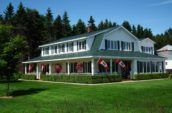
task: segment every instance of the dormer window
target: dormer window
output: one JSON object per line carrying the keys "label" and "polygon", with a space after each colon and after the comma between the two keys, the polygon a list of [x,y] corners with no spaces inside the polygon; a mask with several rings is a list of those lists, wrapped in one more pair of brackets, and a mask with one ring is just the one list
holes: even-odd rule
{"label": "dormer window", "polygon": [[59,46],[58,44],[59,52],[60,53],[64,53],[65,51],[65,44],[60,44]]}
{"label": "dormer window", "polygon": [[49,53],[49,47],[44,47],[43,50],[43,55],[48,55]]}
{"label": "dormer window", "polygon": [[78,41],[77,44],[77,49],[78,51],[82,50],[86,50],[86,40],[82,40],[84,41]]}
{"label": "dormer window", "polygon": [[67,51],[69,52],[73,52],[73,42],[69,42],[71,43],[67,43]]}

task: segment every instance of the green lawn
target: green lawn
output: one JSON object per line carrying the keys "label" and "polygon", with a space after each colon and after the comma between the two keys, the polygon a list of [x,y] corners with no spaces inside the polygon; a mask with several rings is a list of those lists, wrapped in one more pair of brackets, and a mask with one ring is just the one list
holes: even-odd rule
{"label": "green lawn", "polygon": [[[172,113],[172,80],[156,80],[152,81],[129,83],[118,83],[102,85],[87,86],[71,85],[47,83],[33,82],[17,82],[11,84],[11,89],[13,93],[14,98],[10,99],[0,99],[0,113]],[[0,95],[3,95],[3,91],[5,90],[5,84],[0,83]]]}

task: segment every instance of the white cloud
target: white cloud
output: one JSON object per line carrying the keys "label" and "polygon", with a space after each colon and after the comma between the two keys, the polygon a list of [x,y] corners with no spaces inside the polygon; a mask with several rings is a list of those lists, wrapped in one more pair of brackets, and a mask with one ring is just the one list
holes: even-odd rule
{"label": "white cloud", "polygon": [[172,0],[164,0],[158,3],[151,4],[151,6],[160,6],[165,5],[172,4]]}

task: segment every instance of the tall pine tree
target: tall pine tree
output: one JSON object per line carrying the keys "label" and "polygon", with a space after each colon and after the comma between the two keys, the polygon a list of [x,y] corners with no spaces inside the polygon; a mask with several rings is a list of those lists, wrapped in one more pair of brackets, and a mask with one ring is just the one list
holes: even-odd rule
{"label": "tall pine tree", "polygon": [[91,28],[92,31],[96,31],[97,29],[97,27],[96,27],[94,18],[91,16],[90,17],[88,23],[88,24]]}
{"label": "tall pine tree", "polygon": [[72,32],[72,31],[69,18],[68,15],[68,14],[65,10],[62,21],[63,25],[62,31],[63,35],[63,37],[70,36]]}
{"label": "tall pine tree", "polygon": [[53,24],[54,31],[55,39],[55,40],[59,39],[63,37],[62,31],[63,27],[62,20],[60,15],[58,15]]}
{"label": "tall pine tree", "polygon": [[54,40],[53,27],[53,16],[50,8],[48,8],[47,11],[45,18],[45,27],[47,34],[47,41],[53,41]]}
{"label": "tall pine tree", "polygon": [[76,34],[82,34],[86,32],[86,26],[84,22],[80,19],[79,19],[76,25]]}
{"label": "tall pine tree", "polygon": [[9,4],[6,9],[4,13],[5,15],[5,23],[9,25],[12,25],[13,23],[14,12],[14,8],[12,4],[13,3],[9,3]]}
{"label": "tall pine tree", "polygon": [[128,21],[124,21],[122,24],[122,26],[126,28],[127,30],[131,32],[131,26],[129,22]]}

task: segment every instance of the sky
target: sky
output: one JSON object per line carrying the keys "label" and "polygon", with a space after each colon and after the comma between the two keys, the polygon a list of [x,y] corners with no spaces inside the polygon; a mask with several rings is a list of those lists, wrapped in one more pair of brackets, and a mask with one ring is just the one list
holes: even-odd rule
{"label": "sky", "polygon": [[63,15],[64,11],[68,11],[69,17],[71,24],[75,24],[78,20],[80,18],[86,22],[86,24],[90,16],[93,16],[97,25],[101,20],[105,20],[106,18],[111,21],[115,22],[118,24],[122,24],[122,22],[126,20],[135,25],[139,24],[143,26],[144,27],[151,28],[152,31],[154,35],[162,33],[169,28],[172,27],[172,0],[0,0],[0,14],[3,14],[8,4],[11,2],[16,10],[17,10],[18,5],[21,1],[25,7],[28,7],[33,9],[37,9],[41,14],[45,14],[48,7],[49,8],[51,9],[54,17],[55,19],[58,14]]}

